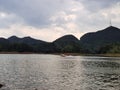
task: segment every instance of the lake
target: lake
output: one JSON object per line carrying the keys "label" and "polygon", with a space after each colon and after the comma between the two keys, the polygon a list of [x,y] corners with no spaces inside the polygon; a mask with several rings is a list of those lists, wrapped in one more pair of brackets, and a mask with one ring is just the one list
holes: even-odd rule
{"label": "lake", "polygon": [[0,54],[0,83],[5,85],[0,89],[1,90],[120,90],[120,58],[118,57],[107,57],[87,56],[69,56],[63,57],[59,55],[31,54]]}

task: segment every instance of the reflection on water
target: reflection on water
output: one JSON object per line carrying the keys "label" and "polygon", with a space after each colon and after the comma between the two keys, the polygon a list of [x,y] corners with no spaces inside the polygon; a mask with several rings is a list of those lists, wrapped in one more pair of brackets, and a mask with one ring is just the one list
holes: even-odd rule
{"label": "reflection on water", "polygon": [[119,90],[120,88],[120,58],[95,57],[77,56],[62,57],[57,55],[33,55],[35,54],[29,55],[22,55],[16,54],[8,55],[10,54],[4,55],[6,54],[1,54],[0,57],[0,83],[5,85],[0,90]]}

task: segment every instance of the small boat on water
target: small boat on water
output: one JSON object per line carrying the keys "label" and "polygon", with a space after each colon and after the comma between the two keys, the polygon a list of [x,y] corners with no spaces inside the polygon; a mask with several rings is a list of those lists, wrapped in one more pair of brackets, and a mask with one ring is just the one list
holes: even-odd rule
{"label": "small boat on water", "polygon": [[60,56],[65,57],[66,55],[65,54],[61,54]]}
{"label": "small boat on water", "polygon": [[72,55],[68,53],[63,53],[65,54],[61,54],[60,56],[65,57],[72,56]]}

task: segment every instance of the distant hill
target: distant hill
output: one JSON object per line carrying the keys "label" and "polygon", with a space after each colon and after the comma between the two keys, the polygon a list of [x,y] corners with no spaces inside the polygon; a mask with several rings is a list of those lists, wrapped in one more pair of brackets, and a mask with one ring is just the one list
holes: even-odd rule
{"label": "distant hill", "polygon": [[29,45],[32,49],[33,48],[34,53],[35,52],[39,52],[43,53],[52,52],[54,51],[53,47],[51,43],[40,40],[35,39],[30,37],[27,37],[19,38],[15,36],[12,36],[8,38],[9,42],[13,44],[18,43],[16,44],[21,44],[21,43]]}
{"label": "distant hill", "polygon": [[30,37],[19,38],[16,36],[12,36],[8,38],[9,42],[14,43],[25,43],[32,46],[32,45],[39,44],[48,43],[46,42],[41,40],[37,40]]}
{"label": "distant hill", "polygon": [[8,44],[9,42],[10,41],[4,38],[0,38],[0,44]]}
{"label": "distant hill", "polygon": [[8,40],[4,38],[0,38],[0,51],[4,50],[5,51],[9,50],[7,48],[9,44],[9,41]]}
{"label": "distant hill", "polygon": [[19,43],[21,39],[16,36],[12,36],[8,38],[9,42],[14,43]]}
{"label": "distant hill", "polygon": [[56,50],[58,50],[60,52],[80,52],[81,48],[80,47],[79,41],[75,36],[71,35],[66,35],[64,36],[59,38],[54,41],[53,43],[55,46]]}
{"label": "distant hill", "polygon": [[108,27],[107,28],[96,32],[88,33],[84,35],[80,38],[80,43],[82,43],[84,47],[85,48],[86,48],[94,52],[94,50],[98,50],[99,48],[108,44],[117,43],[119,43],[120,41],[120,29],[112,26]]}

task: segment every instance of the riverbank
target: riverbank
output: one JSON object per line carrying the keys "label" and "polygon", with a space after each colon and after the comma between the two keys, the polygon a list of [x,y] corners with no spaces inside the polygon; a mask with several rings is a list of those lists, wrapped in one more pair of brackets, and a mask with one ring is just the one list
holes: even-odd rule
{"label": "riverbank", "polygon": [[57,55],[66,56],[93,56],[106,57],[120,57],[120,54],[87,54],[75,53],[64,53],[66,54],[63,53],[59,54],[61,53],[57,54]]}
{"label": "riverbank", "polygon": [[120,54],[98,54],[98,56],[110,57],[120,57]]}
{"label": "riverbank", "polygon": [[0,52],[0,54],[35,54],[37,53],[31,52]]}
{"label": "riverbank", "polygon": [[0,54],[51,54],[56,55],[67,56],[71,56],[69,55],[74,56],[94,56],[107,57],[120,57],[120,54],[89,54],[75,53],[42,53],[28,52],[0,52]]}

